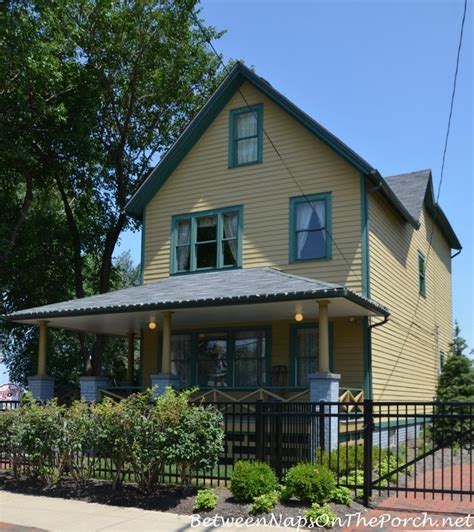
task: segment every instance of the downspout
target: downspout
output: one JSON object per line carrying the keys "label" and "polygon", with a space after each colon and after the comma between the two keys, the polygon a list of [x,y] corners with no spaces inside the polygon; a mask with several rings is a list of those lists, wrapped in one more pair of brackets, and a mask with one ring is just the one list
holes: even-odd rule
{"label": "downspout", "polygon": [[460,249],[450,257],[452,259],[456,257],[461,253],[462,249],[462,248]]}

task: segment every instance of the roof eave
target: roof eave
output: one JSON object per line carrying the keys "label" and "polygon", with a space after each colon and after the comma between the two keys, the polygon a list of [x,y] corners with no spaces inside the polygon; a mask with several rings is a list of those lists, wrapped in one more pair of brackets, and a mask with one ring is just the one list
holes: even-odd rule
{"label": "roof eave", "polygon": [[83,309],[77,309],[58,311],[26,313],[18,312],[2,317],[11,322],[19,322],[27,320],[38,320],[43,319],[98,315],[131,312],[138,312],[151,310],[184,309],[200,308],[210,306],[239,305],[317,299],[343,297],[375,313],[386,317],[390,314],[388,309],[365,298],[343,287],[336,288],[289,293],[266,295],[259,295],[219,298],[204,300],[173,301],[157,302],[145,304],[124,305]]}

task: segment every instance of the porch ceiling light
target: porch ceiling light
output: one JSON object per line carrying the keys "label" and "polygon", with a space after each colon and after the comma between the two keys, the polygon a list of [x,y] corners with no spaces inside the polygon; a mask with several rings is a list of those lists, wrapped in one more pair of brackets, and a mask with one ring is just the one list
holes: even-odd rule
{"label": "porch ceiling light", "polygon": [[156,329],[157,326],[155,321],[151,320],[148,324],[148,328],[152,330]]}
{"label": "porch ceiling light", "polygon": [[298,313],[295,314],[294,318],[296,322],[300,322],[303,321],[303,314],[298,312]]}

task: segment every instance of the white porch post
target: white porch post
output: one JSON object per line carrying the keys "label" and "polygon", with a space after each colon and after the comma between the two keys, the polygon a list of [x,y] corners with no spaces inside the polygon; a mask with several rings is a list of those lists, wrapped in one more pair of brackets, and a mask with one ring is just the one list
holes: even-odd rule
{"label": "white porch post", "polygon": [[319,369],[317,373],[309,375],[310,393],[310,402],[320,403],[320,409],[326,414],[323,418],[314,420],[313,431],[313,443],[312,456],[314,457],[316,448],[321,448],[328,450],[337,448],[339,435],[339,421],[337,416],[338,408],[336,404],[328,405],[322,403],[337,403],[339,400],[339,387],[340,375],[332,373],[330,371],[329,332],[329,315],[328,308],[330,302],[325,300],[317,301],[319,312]]}
{"label": "white porch post", "polygon": [[329,330],[328,309],[329,301],[318,301],[319,311],[319,372],[330,372],[329,351]]}
{"label": "white porch post", "polygon": [[130,385],[133,385],[134,369],[134,362],[135,336],[133,332],[129,332],[128,336],[127,371],[127,380]]}
{"label": "white porch post", "polygon": [[161,372],[156,375],[151,375],[151,382],[155,395],[158,396],[164,393],[165,389],[170,386],[176,389],[178,389],[180,385],[179,377],[171,373],[171,348],[172,326],[172,311],[163,311],[162,314],[163,319],[162,324],[162,351]]}
{"label": "white porch post", "polygon": [[54,378],[47,376],[47,320],[38,320],[39,331],[38,363],[37,374],[38,375],[29,377],[28,382],[28,387],[34,398],[40,401],[45,401],[51,399],[54,394]]}

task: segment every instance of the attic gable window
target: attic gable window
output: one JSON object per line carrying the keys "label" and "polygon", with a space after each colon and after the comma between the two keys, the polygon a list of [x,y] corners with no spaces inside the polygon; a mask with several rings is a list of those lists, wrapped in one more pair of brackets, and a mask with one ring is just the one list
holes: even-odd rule
{"label": "attic gable window", "polygon": [[419,294],[426,298],[426,258],[419,250],[418,255],[418,266],[419,288]]}
{"label": "attic gable window", "polygon": [[309,260],[313,260],[330,259],[332,255],[331,242],[331,193],[324,193],[290,198],[290,223],[289,256],[290,262]]}
{"label": "attic gable window", "polygon": [[258,163],[262,162],[263,154],[263,105],[259,104],[252,106],[248,106],[238,109],[230,111],[229,122],[229,168],[234,167]]}
{"label": "attic gable window", "polygon": [[238,206],[177,216],[172,217],[171,251],[170,270],[172,274],[186,273],[222,269],[241,267],[242,227],[242,207]]}

